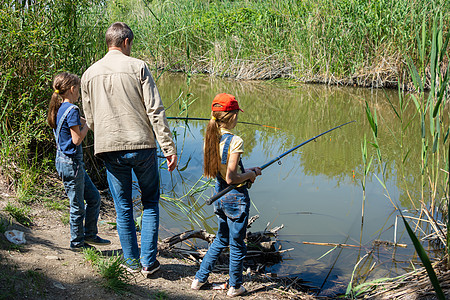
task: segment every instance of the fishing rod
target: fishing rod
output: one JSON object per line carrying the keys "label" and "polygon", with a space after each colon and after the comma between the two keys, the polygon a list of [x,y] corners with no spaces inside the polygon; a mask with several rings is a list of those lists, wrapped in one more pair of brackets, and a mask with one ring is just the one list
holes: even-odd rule
{"label": "fishing rod", "polygon": [[[180,120],[194,120],[207,121],[211,120],[208,118],[190,117],[167,117],[167,119]],[[243,124],[259,126],[264,127],[275,129],[279,130],[280,128],[275,127],[267,125],[264,125],[256,123],[246,122],[238,121],[238,123],[242,123]]]}
{"label": "fishing rod", "polygon": [[[327,133],[353,122],[357,122],[354,120],[349,122],[348,122],[335,127],[324,132],[303,142],[280,155],[268,162],[260,167],[261,169],[262,170],[266,168],[274,163],[278,161],[283,157],[299,148],[308,143]],[[233,184],[224,189],[206,201],[206,205],[210,205],[218,199],[233,189],[237,187],[238,187],[239,184]]]}

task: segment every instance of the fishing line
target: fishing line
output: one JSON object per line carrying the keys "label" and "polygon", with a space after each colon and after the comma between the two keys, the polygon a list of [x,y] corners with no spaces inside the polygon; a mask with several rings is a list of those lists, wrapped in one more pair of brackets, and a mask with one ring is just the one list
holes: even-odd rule
{"label": "fishing line", "polygon": [[[207,121],[211,120],[209,118],[191,117],[166,117],[167,119],[178,120],[186,120],[203,121]],[[269,128],[277,130],[280,130],[280,128],[272,126],[256,123],[241,121],[236,122],[239,123],[249,125],[251,125]]]}
{"label": "fishing line", "polygon": [[317,213],[306,211],[301,211],[299,212],[289,212],[281,213],[281,215],[316,215],[323,216],[335,219],[341,221],[345,221],[341,218],[339,218],[335,216],[331,215],[329,215],[321,213]]}

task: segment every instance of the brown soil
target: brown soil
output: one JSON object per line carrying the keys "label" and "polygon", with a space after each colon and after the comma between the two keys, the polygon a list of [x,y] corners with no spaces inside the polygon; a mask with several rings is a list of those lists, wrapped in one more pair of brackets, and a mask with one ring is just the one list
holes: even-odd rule
{"label": "brown soil", "polygon": [[[86,261],[82,253],[74,252],[68,249],[69,243],[69,225],[62,222],[61,217],[67,215],[67,211],[50,210],[36,200],[31,206],[32,226],[26,227],[21,225],[11,218],[4,208],[9,203],[19,206],[13,193],[6,188],[6,183],[0,179],[0,220],[3,225],[3,230],[0,236],[0,299],[125,299],[226,299],[226,291],[212,289],[211,285],[199,291],[194,291],[189,288],[198,267],[196,263],[181,257],[177,258],[167,252],[159,253],[158,258],[161,264],[161,270],[148,279],[139,274],[135,276],[130,276],[129,286],[124,293],[117,293],[103,286],[104,280],[90,263]],[[274,280],[263,275],[255,274],[246,274],[245,279],[245,286],[249,292],[242,299],[316,299],[309,294],[293,290],[280,280]],[[105,253],[121,249],[117,232],[108,222],[114,222],[115,212],[110,200],[102,197],[102,208],[99,221],[99,235],[112,241],[111,245],[97,248]],[[26,245],[17,246],[9,242],[3,234],[4,229],[8,230],[15,229],[25,232]],[[209,281],[215,283],[224,283],[227,278],[227,274],[212,273]],[[65,195],[59,194],[54,196],[60,199]],[[59,191],[63,191],[62,185]]]}

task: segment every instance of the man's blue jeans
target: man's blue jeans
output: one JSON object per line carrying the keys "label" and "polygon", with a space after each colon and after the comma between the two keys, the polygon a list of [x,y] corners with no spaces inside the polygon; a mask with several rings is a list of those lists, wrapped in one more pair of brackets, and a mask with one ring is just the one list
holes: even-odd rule
{"label": "man's blue jeans", "polygon": [[[156,148],[139,150],[108,152],[102,154],[107,172],[107,178],[110,191],[115,203],[117,228],[123,252],[124,259],[129,266],[133,268],[139,268],[139,263],[144,267],[149,267],[156,261],[159,220],[159,199],[160,195],[159,186],[159,176],[157,163]],[[141,200],[143,207],[141,238],[141,255],[139,255],[139,250],[136,233],[136,229],[133,217],[132,188],[132,169],[136,176],[141,194]]]}
{"label": "man's blue jeans", "polygon": [[[85,238],[92,238],[96,236],[98,232],[97,223],[100,210],[101,199],[100,194],[88,175],[85,170],[81,146],[79,146],[76,154],[72,156],[68,156],[58,150],[55,162],[56,168],[59,175],[63,181],[66,193],[70,201],[70,233],[71,237],[70,246],[75,247],[83,245]],[[83,222],[85,223],[83,227]]]}
{"label": "man's blue jeans", "polygon": [[[207,279],[223,249],[230,246],[229,275],[229,286],[239,288],[243,282],[243,261],[247,252],[245,241],[249,212],[250,202],[247,189],[243,187],[238,190],[234,189],[222,197],[214,203],[214,209],[218,219],[218,231],[214,240],[203,259],[200,267],[195,276],[200,282],[206,282]],[[219,181],[216,185],[216,193],[223,188]]]}

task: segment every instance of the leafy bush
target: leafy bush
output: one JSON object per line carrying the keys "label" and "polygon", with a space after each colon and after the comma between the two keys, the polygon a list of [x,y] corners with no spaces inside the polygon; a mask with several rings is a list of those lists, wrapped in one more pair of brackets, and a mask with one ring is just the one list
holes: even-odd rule
{"label": "leafy bush", "polygon": [[41,163],[49,164],[52,160],[55,150],[53,136],[50,129],[46,124],[47,103],[52,93],[52,80],[55,74],[63,70],[79,74],[101,55],[100,51],[104,49],[104,43],[98,41],[104,37],[105,20],[102,5],[86,0],[68,1],[70,0],[56,1],[47,0],[21,6],[22,1],[0,1],[1,38],[0,43],[0,68],[1,72],[0,87],[0,141],[2,145],[0,155],[0,163],[2,174],[20,190],[27,191],[39,180],[42,170]]}

